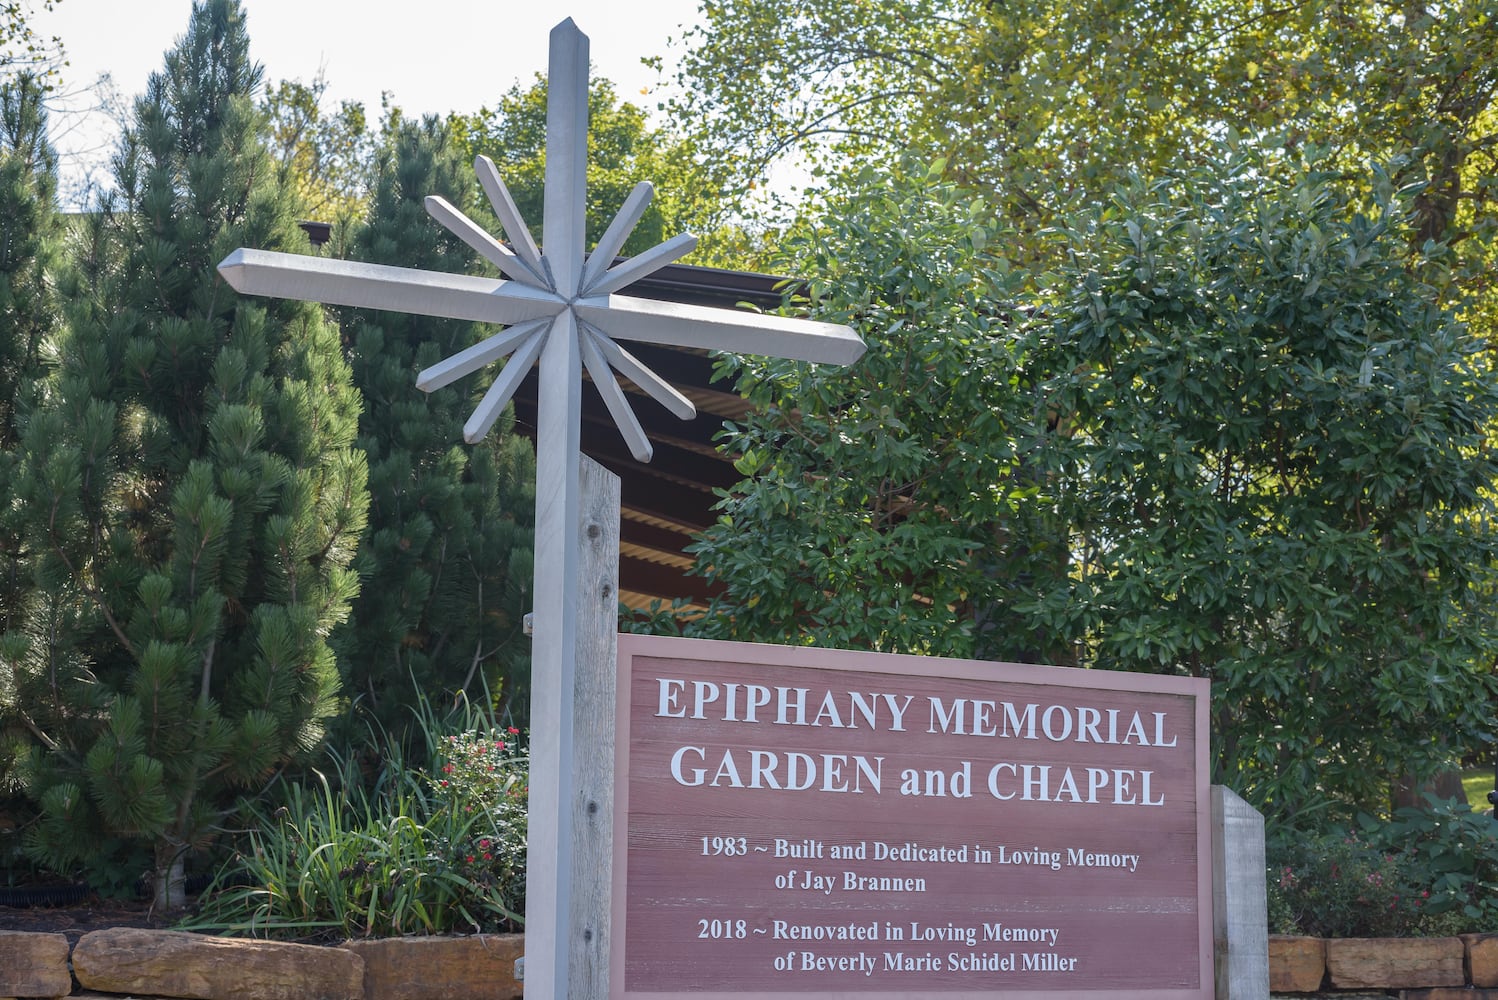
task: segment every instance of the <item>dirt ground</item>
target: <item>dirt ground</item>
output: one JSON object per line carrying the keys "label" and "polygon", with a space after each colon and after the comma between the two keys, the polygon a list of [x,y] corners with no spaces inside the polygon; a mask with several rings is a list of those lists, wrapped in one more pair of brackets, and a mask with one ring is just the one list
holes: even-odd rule
{"label": "dirt ground", "polygon": [[0,930],[63,933],[73,945],[87,932],[111,927],[170,928],[176,917],[164,919],[152,913],[148,901],[108,900],[94,896],[74,905],[58,907],[0,907]]}

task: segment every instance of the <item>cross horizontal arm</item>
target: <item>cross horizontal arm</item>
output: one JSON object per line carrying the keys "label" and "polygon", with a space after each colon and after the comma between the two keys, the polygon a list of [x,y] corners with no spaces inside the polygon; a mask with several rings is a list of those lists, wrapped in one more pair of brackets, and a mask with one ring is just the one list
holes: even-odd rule
{"label": "cross horizontal arm", "polygon": [[241,293],[499,324],[511,324],[557,314],[565,306],[554,294],[495,279],[241,248],[228,255],[217,268],[232,288]]}
{"label": "cross horizontal arm", "polygon": [[856,332],[846,326],[802,319],[636,298],[617,294],[604,299],[579,299],[573,309],[580,318],[597,326],[613,338],[664,345],[762,355],[847,366],[861,357],[867,347]]}

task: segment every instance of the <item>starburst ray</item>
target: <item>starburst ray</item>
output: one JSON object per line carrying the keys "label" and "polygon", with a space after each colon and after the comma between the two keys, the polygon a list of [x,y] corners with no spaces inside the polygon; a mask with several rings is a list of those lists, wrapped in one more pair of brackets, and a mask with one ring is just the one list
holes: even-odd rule
{"label": "starburst ray", "polygon": [[440,196],[432,195],[424,198],[424,206],[430,216],[501,270],[507,277],[538,289],[550,290],[548,283],[521,258],[481,228],[463,213]]}
{"label": "starburst ray", "polygon": [[610,267],[650,203],[653,197],[653,185],[643,180],[635,186],[588,258],[580,284],[584,288],[588,288],[604,270]]}
{"label": "starburst ray", "polygon": [[696,247],[698,241],[695,235],[681,234],[617,265],[606,271],[581,293],[584,298],[608,295],[676,260]]}
{"label": "starburst ray", "polygon": [[546,271],[541,262],[541,254],[510,193],[503,182],[495,165],[487,156],[480,154],[475,157],[474,166],[477,177],[517,255],[539,275],[545,275]]}
{"label": "starburst ray", "polygon": [[634,458],[641,463],[649,463],[653,455],[653,449],[644,431],[607,363],[591,336],[582,336],[580,340],[584,364],[595,386],[599,392]]}
{"label": "starburst ray", "polygon": [[612,367],[631,380],[643,391],[680,419],[687,420],[695,418],[696,411],[694,404],[663,379],[648,368],[630,353],[619,346],[606,334],[591,324],[582,322],[582,328]]}
{"label": "starburst ray", "polygon": [[504,366],[499,375],[464,426],[464,440],[471,444],[477,444],[489,431],[523,379],[535,362],[546,342],[550,327],[562,320],[554,317],[543,329],[537,329],[528,337]]}
{"label": "starburst ray", "polygon": [[517,324],[431,366],[417,375],[417,388],[430,393],[509,354],[535,333],[543,333],[552,320],[548,317]]}

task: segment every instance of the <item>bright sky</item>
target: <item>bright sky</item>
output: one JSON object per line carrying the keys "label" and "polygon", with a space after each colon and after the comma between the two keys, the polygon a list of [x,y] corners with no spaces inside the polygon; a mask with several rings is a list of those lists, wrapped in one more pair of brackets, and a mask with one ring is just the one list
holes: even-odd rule
{"label": "bright sky", "polygon": [[[556,5],[512,0],[244,0],[254,59],[264,65],[267,85],[289,78],[310,82],[322,68],[329,84],[328,100],[357,99],[377,118],[383,90],[409,115],[474,110],[494,103],[515,82],[527,84],[546,67],[548,31],[569,15],[589,38],[594,74],[612,79],[621,96],[652,110],[658,98],[656,72],[640,64],[643,57],[664,56],[668,80],[686,27],[699,21],[698,0],[564,0]],[[41,36],[61,36],[70,64],[65,76],[68,89],[85,87],[107,71],[127,103],[142,92],[150,73],[161,68],[163,54],[187,28],[192,0],[58,0],[53,12],[32,11],[32,25]],[[69,201],[89,170],[101,176],[115,128],[108,114],[97,111],[84,116],[54,113],[58,135],[53,139],[64,159],[63,195]]]}

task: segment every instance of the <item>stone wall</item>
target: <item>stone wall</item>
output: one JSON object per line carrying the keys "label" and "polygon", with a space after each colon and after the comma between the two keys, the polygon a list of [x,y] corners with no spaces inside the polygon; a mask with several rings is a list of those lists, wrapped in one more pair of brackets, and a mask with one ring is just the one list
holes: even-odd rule
{"label": "stone wall", "polygon": [[[0,931],[0,999],[64,997],[207,1000],[515,1000],[523,994],[513,969],[524,948],[520,935],[375,939],[327,947],[206,936],[182,932],[117,928],[86,933],[71,951],[64,934]],[[1424,939],[1324,939],[1274,936],[1269,941],[1270,989],[1276,995],[1398,991],[1403,1000],[1498,1000],[1498,933]]]}
{"label": "stone wall", "polygon": [[509,1000],[522,996],[522,986],[515,978],[515,961],[523,954],[523,937],[516,935],[405,938],[359,941],[328,947],[207,936],[183,932],[117,928],[86,933],[71,951],[63,934],[0,931],[0,999],[63,997],[211,1000]]}
{"label": "stone wall", "polygon": [[1471,934],[1446,938],[1386,939],[1322,939],[1305,937],[1271,936],[1269,940],[1270,989],[1276,995],[1317,993],[1323,995],[1337,991],[1396,991],[1406,1000],[1498,1000],[1498,934]]}

